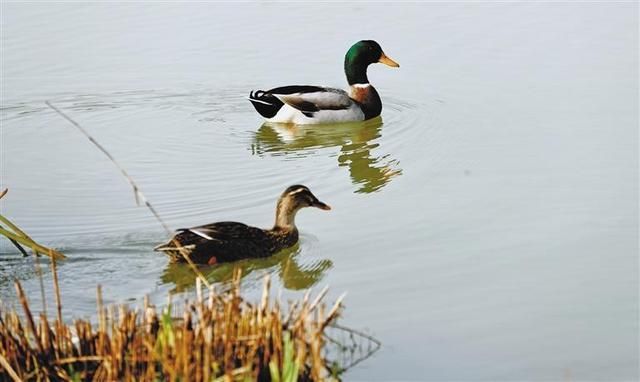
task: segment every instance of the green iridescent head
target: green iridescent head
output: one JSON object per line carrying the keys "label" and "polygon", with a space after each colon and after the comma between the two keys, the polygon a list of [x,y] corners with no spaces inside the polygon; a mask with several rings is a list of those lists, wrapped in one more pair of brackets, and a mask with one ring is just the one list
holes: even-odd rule
{"label": "green iridescent head", "polygon": [[370,40],[362,40],[353,45],[346,53],[344,67],[347,78],[350,85],[357,84],[364,84],[369,82],[367,76],[367,68],[370,64],[377,63],[381,63],[393,67],[398,67],[400,65],[385,55],[380,46],[376,41]]}

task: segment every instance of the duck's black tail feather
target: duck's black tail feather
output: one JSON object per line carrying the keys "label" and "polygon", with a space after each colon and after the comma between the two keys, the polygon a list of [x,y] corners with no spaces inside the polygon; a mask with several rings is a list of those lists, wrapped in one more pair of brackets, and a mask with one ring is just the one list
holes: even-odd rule
{"label": "duck's black tail feather", "polygon": [[249,99],[253,105],[257,112],[266,118],[270,118],[274,117],[283,105],[283,102],[273,95],[267,92],[260,90],[250,92]]}

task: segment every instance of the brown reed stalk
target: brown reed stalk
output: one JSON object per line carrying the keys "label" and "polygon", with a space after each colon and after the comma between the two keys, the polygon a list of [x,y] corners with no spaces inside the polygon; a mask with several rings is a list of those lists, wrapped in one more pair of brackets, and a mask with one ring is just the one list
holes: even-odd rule
{"label": "brown reed stalk", "polygon": [[51,262],[51,268],[53,276],[53,282],[55,295],[55,299],[57,311],[57,319],[58,323],[62,324],[62,308],[60,292],[57,272],[56,259],[52,256],[50,256]]}

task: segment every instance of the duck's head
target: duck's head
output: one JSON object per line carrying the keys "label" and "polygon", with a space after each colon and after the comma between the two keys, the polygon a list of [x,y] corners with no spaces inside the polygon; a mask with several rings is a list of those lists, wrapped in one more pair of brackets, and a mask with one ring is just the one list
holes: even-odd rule
{"label": "duck's head", "polygon": [[330,206],[322,202],[304,185],[294,185],[287,188],[281,195],[278,201],[276,213],[276,222],[275,226],[283,228],[290,227],[295,227],[295,214],[301,209],[307,207],[315,207],[324,210],[331,210]]}
{"label": "duck's head", "polygon": [[354,44],[346,53],[344,67],[347,78],[350,85],[359,84],[368,84],[368,80],[366,70],[369,65],[375,63],[381,63],[393,67],[399,67],[399,64],[387,56],[385,54],[380,46],[376,41],[370,40],[363,40]]}

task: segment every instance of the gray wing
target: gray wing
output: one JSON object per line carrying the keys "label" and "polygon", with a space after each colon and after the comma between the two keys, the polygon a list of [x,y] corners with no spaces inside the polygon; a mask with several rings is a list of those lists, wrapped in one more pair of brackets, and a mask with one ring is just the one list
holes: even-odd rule
{"label": "gray wing", "polygon": [[298,92],[286,94],[271,93],[284,103],[305,113],[311,113],[323,110],[342,110],[350,108],[355,103],[344,90],[332,88],[317,88],[317,91]]}

